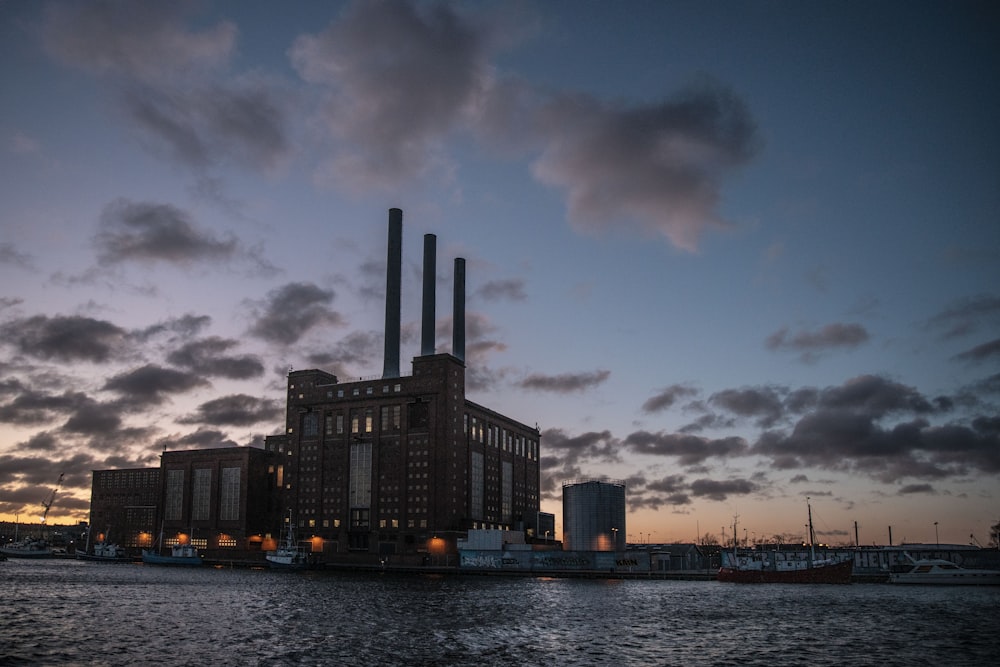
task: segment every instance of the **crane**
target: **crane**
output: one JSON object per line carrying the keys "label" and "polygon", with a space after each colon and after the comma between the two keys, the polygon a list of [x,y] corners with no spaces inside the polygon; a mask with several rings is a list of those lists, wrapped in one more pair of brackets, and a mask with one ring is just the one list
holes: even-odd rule
{"label": "crane", "polygon": [[47,515],[54,501],[56,494],[60,487],[64,477],[64,473],[61,473],[58,479],[56,487],[52,491],[47,501],[42,503],[44,508],[44,512],[41,518],[41,523],[45,524]]}

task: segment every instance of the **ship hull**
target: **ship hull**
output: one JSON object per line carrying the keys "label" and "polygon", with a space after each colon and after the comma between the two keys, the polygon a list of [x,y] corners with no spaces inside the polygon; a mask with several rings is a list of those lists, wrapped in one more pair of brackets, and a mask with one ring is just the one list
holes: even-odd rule
{"label": "ship hull", "polygon": [[850,584],[853,570],[853,561],[845,561],[840,563],[793,570],[780,571],[761,569],[741,569],[729,567],[720,568],[716,579],[721,582],[738,583],[787,583],[824,584]]}

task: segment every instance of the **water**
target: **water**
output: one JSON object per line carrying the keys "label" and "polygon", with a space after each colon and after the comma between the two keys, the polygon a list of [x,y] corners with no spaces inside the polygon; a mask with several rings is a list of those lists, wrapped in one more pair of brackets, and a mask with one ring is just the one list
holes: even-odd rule
{"label": "water", "polygon": [[716,582],[640,581],[296,572],[232,569],[188,569],[65,561],[9,561],[0,563],[0,665],[731,665],[993,665],[1000,654],[1000,587],[897,587],[877,584],[838,586],[720,584]]}

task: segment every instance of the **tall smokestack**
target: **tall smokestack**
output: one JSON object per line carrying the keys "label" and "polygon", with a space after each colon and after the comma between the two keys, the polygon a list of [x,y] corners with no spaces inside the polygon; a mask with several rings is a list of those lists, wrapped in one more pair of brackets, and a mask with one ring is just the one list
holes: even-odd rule
{"label": "tall smokestack", "polygon": [[422,323],[421,356],[435,354],[436,294],[436,235],[428,233],[424,235],[423,294]]}
{"label": "tall smokestack", "polygon": [[454,286],[453,309],[453,332],[452,355],[465,362],[465,258],[455,258],[454,263]]}
{"label": "tall smokestack", "polygon": [[384,363],[383,378],[398,378],[400,374],[401,296],[401,256],[402,234],[402,210],[397,208],[389,208],[386,300],[384,346]]}

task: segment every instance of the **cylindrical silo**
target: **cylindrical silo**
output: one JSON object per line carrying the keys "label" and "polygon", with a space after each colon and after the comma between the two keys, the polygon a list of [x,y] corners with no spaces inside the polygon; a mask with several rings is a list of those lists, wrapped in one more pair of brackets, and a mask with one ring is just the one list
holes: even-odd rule
{"label": "cylindrical silo", "polygon": [[563,484],[563,536],[564,549],[568,551],[624,551],[627,537],[625,519],[625,482],[616,480],[585,480]]}

